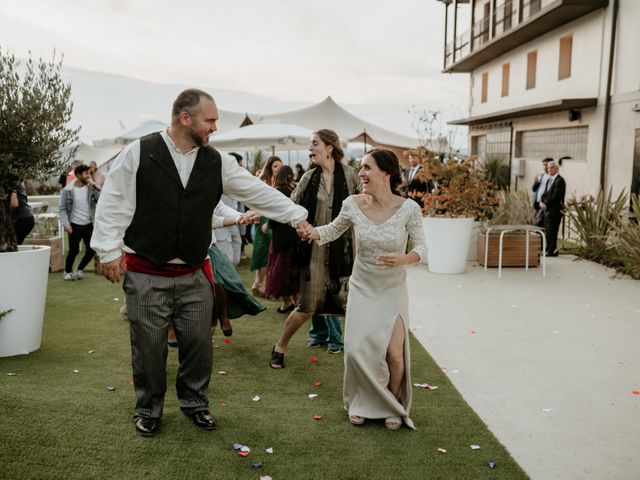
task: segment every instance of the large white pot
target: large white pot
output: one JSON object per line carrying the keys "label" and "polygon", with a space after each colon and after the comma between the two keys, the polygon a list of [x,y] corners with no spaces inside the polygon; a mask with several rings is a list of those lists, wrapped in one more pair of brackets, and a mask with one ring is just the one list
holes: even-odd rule
{"label": "large white pot", "polygon": [[474,218],[458,218],[424,217],[423,223],[428,251],[428,266],[430,273],[457,274],[465,272],[474,221]]}
{"label": "large white pot", "polygon": [[52,247],[46,246],[20,246],[18,252],[0,253],[0,311],[14,309],[0,320],[0,357],[27,354],[40,348],[41,344],[47,287],[50,251]]}

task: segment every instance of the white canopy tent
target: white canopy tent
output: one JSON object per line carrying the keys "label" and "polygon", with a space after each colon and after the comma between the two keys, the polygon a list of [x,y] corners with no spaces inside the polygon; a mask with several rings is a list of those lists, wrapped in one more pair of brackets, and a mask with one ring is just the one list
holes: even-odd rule
{"label": "white canopy tent", "polygon": [[[122,145],[126,145],[139,138],[152,133],[164,130],[168,127],[168,123],[160,121],[156,119],[148,119],[131,128],[126,130],[114,137],[105,138],[94,142],[95,146]],[[241,113],[219,110],[219,120],[217,124],[218,133],[234,129],[240,126],[247,115]]]}
{"label": "white canopy tent", "polygon": [[251,119],[256,123],[263,123],[276,121],[301,126],[313,130],[324,128],[332,129],[342,138],[348,141],[357,141],[375,145],[404,148],[410,148],[418,145],[418,139],[406,136],[384,129],[357,117],[340,106],[329,96],[320,103],[301,109],[285,112],[270,114],[250,114]]}
{"label": "white canopy tent", "polygon": [[312,130],[295,125],[280,123],[264,123],[249,125],[222,133],[215,133],[210,139],[210,144],[218,148],[225,150],[238,150],[254,152],[261,149],[269,148],[273,151],[278,150],[291,150],[304,149],[308,148]]}

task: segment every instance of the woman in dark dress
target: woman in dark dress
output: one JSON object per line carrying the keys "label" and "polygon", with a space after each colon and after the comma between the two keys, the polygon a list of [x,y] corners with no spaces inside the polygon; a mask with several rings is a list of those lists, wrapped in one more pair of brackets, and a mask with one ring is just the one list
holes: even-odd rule
{"label": "woman in dark dress", "polygon": [[[296,248],[299,244],[299,238],[295,229],[288,225],[271,220],[263,226],[263,232],[270,228],[272,232],[272,237],[269,249],[269,258],[267,268],[267,284],[265,295],[269,299],[282,298],[282,305],[277,309],[279,313],[290,313],[295,307],[294,297],[299,293],[299,269],[292,262]],[[293,171],[290,167],[285,165],[279,169],[274,182],[274,187],[289,198],[295,186],[293,178]]]}

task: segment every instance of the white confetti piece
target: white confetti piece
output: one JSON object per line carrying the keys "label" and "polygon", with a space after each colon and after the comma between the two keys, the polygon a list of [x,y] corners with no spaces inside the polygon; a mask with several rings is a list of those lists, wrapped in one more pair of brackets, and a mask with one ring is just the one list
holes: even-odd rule
{"label": "white confetti piece", "polygon": [[245,452],[251,452],[251,449],[247,446],[242,446],[240,449],[240,451]]}
{"label": "white confetti piece", "polygon": [[7,372],[7,376],[17,376],[17,373],[13,372],[9,372],[8,374]]}
{"label": "white confetti piece", "polygon": [[542,412],[548,413],[552,411],[552,409],[548,408],[544,408],[543,407]]}
{"label": "white confetti piece", "polygon": [[446,454],[447,452],[447,450],[443,448],[437,448],[437,450],[439,453],[443,453]]}
{"label": "white confetti piece", "polygon": [[75,369],[74,368],[73,373],[78,373],[81,371],[77,369]]}
{"label": "white confetti piece", "polygon": [[272,480],[272,477],[270,476],[260,476],[260,480]]}
{"label": "white confetti piece", "polygon": [[119,298],[116,297],[112,299],[115,301],[119,301]]}
{"label": "white confetti piece", "polygon": [[226,371],[218,371],[217,373],[220,375],[226,375]]}
{"label": "white confetti piece", "polygon": [[470,447],[472,450],[476,450],[482,448],[478,445],[470,445]]}
{"label": "white confetti piece", "polygon": [[255,396],[251,399],[255,402],[257,402],[261,400],[261,397],[257,395]]}
{"label": "white confetti piece", "polygon": [[271,454],[275,453],[274,452],[273,448],[272,447],[268,447],[270,448],[265,449],[265,452]]}
{"label": "white confetti piece", "polygon": [[95,353],[95,350],[92,350],[88,351],[88,354],[92,354]]}
{"label": "white confetti piece", "polygon": [[456,370],[452,370],[452,373],[456,374],[460,372],[460,370],[454,369]]}
{"label": "white confetti piece", "polygon": [[309,394],[308,397],[310,399],[314,399],[318,397],[318,394]]}

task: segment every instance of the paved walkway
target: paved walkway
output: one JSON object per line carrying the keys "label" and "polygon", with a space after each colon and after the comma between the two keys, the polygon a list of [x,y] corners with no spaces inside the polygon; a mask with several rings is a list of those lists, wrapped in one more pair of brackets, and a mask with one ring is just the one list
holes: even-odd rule
{"label": "paved walkway", "polygon": [[[570,256],[561,256],[547,261],[547,277],[543,279],[540,269],[505,269],[499,281],[496,268],[486,271],[470,262],[464,275],[430,274],[424,266],[409,268],[409,283],[411,326],[416,336],[439,365],[443,366],[458,390],[533,480],[572,479],[640,479],[640,396],[631,392],[640,390],[640,282],[626,278],[613,278],[613,270]],[[415,382],[430,381],[413,372]]]}

